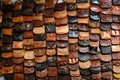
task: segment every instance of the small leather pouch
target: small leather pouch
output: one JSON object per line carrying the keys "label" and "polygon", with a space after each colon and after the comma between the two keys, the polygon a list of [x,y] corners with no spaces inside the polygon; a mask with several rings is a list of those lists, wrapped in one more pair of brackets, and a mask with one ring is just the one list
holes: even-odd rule
{"label": "small leather pouch", "polygon": [[64,48],[57,48],[57,54],[60,55],[68,55],[68,47]]}
{"label": "small leather pouch", "polygon": [[86,53],[85,54],[81,53],[78,53],[78,57],[79,61],[85,62],[89,60],[90,56],[90,54]]}
{"label": "small leather pouch", "polygon": [[69,57],[67,56],[58,56],[57,58],[57,62],[59,66],[66,65],[67,65],[69,61]]}
{"label": "small leather pouch", "polygon": [[112,53],[112,50],[110,46],[101,46],[100,49],[101,49],[101,53],[104,54],[108,54]]}
{"label": "small leather pouch", "polygon": [[101,31],[101,38],[104,39],[111,39],[111,36],[109,32]]}
{"label": "small leather pouch", "polygon": [[46,52],[47,55],[50,56],[56,55],[56,49],[47,49]]}
{"label": "small leather pouch", "polygon": [[50,17],[48,18],[44,18],[45,24],[54,23],[55,23],[55,18],[54,17]]}
{"label": "small leather pouch", "polygon": [[17,58],[24,57],[25,51],[26,50],[13,50],[13,57]]}
{"label": "small leather pouch", "polygon": [[46,17],[54,17],[54,9],[50,8],[49,8],[45,10],[44,15]]}
{"label": "small leather pouch", "polygon": [[45,5],[43,4],[38,5],[40,4],[36,4],[34,7],[33,12],[36,13],[43,13],[41,12],[45,11]]}
{"label": "small leather pouch", "polygon": [[10,35],[3,35],[2,39],[0,41],[0,45],[2,48],[2,43],[8,43],[8,44],[13,42],[12,36]]}
{"label": "small leather pouch", "polygon": [[110,71],[106,72],[103,72],[101,73],[102,77],[102,79],[112,79],[112,72]]}
{"label": "small leather pouch", "polygon": [[2,56],[1,54],[2,58],[10,58],[14,55],[13,54],[12,52],[2,52]]}
{"label": "small leather pouch", "polygon": [[101,23],[100,29],[103,31],[107,31],[111,30],[111,24],[109,23]]}
{"label": "small leather pouch", "polygon": [[55,11],[61,11],[65,9],[66,8],[65,3],[65,1],[58,3],[58,0],[55,5]]}
{"label": "small leather pouch", "polygon": [[6,67],[2,66],[2,74],[9,74],[13,73],[13,66]]}
{"label": "small leather pouch", "polygon": [[56,31],[56,27],[55,24],[45,24],[45,30],[47,33],[51,32],[51,33]]}
{"label": "small leather pouch", "polygon": [[24,39],[23,41],[23,45],[34,45],[34,41],[31,37],[31,39]]}
{"label": "small leather pouch", "polygon": [[48,70],[48,76],[57,76],[57,67],[49,67],[47,68]]}
{"label": "small leather pouch", "polygon": [[45,55],[39,57],[35,57],[35,62],[40,63],[46,62],[47,60],[47,56]]}
{"label": "small leather pouch", "polygon": [[32,38],[33,38],[33,32],[31,31],[25,31],[23,34],[23,38],[27,39]]}
{"label": "small leather pouch", "polygon": [[80,40],[84,41],[89,40],[89,32],[79,32],[79,40]]}
{"label": "small leather pouch", "polygon": [[34,48],[42,48],[46,47],[46,41],[34,41]]}
{"label": "small leather pouch", "polygon": [[13,63],[16,64],[20,64],[24,62],[24,58],[22,57],[20,58],[13,58]]}
{"label": "small leather pouch", "polygon": [[67,25],[61,26],[56,26],[56,33],[59,34],[63,34],[68,33],[69,29],[68,23]]}
{"label": "small leather pouch", "polygon": [[120,46],[118,45],[112,45],[111,48],[112,48],[112,52],[120,52]]}
{"label": "small leather pouch", "polygon": [[12,28],[10,28],[4,29],[6,28],[2,29],[2,33],[5,35],[12,35]]}
{"label": "small leather pouch", "polygon": [[13,67],[14,73],[22,73],[23,71],[23,64],[18,64],[20,65],[16,64],[18,65],[14,64],[13,66],[15,67]]}
{"label": "small leather pouch", "polygon": [[[87,2],[78,2],[76,5],[78,9],[88,9],[90,5],[90,0],[86,0],[88,1],[84,0]],[[83,0],[78,0],[81,1],[85,1]]]}
{"label": "small leather pouch", "polygon": [[74,3],[67,3],[66,6],[67,6],[67,10],[70,11],[76,10],[76,4]]}
{"label": "small leather pouch", "polygon": [[47,49],[51,49],[56,48],[56,41],[47,41],[46,45],[47,47]]}
{"label": "small leather pouch", "polygon": [[5,44],[1,47],[1,51],[6,52],[11,52],[13,49],[13,45],[11,44]]}
{"label": "small leather pouch", "polygon": [[35,65],[35,61],[31,59],[29,60],[25,60],[24,62],[24,66],[29,67],[34,67]]}
{"label": "small leather pouch", "polygon": [[110,8],[112,5],[112,0],[106,0],[108,1],[104,0],[100,0],[100,4],[101,8]]}
{"label": "small leather pouch", "polygon": [[105,72],[110,71],[113,69],[111,60],[110,62],[101,62],[101,69],[103,72],[107,71]]}
{"label": "small leather pouch", "polygon": [[100,45],[103,46],[111,46],[111,40],[100,40]]}
{"label": "small leather pouch", "polygon": [[120,10],[119,12],[120,8],[119,6],[112,6],[112,13],[115,15],[120,15]]}
{"label": "small leather pouch", "polygon": [[44,48],[40,48],[42,49],[34,49],[34,55],[37,56],[41,56],[45,55],[46,51],[46,49]]}
{"label": "small leather pouch", "polygon": [[44,0],[45,6],[45,8],[54,8],[55,7],[54,2],[54,0]]}
{"label": "small leather pouch", "polygon": [[114,0],[113,3],[113,5],[120,5],[120,1],[118,0]]}
{"label": "small leather pouch", "polygon": [[83,62],[79,61],[79,67],[82,69],[86,69],[90,68],[91,64],[90,60],[89,60],[85,62]]}
{"label": "small leather pouch", "polygon": [[25,59],[34,59],[35,58],[34,53],[33,51],[25,51],[24,58]]}
{"label": "small leather pouch", "polygon": [[68,74],[69,74],[69,70],[68,65],[63,65],[65,66],[58,66],[58,73],[61,74],[65,74],[63,75]]}
{"label": "small leather pouch", "polygon": [[120,53],[119,52],[115,52],[117,53],[112,54],[112,58],[115,60],[120,59]]}
{"label": "small leather pouch", "polygon": [[65,25],[68,23],[68,18],[66,17],[64,18],[56,18],[55,21],[56,26]]}
{"label": "small leather pouch", "polygon": [[47,57],[47,60],[48,66],[56,66],[57,65],[57,61],[56,56],[51,56]]}
{"label": "small leather pouch", "polygon": [[78,18],[78,23],[81,24],[88,24],[89,22],[89,18],[88,17],[86,18]]}
{"label": "small leather pouch", "polygon": [[36,71],[40,71],[45,69],[47,65],[46,62],[42,62],[44,63],[36,63],[35,66]]}
{"label": "small leather pouch", "polygon": [[30,74],[34,73],[35,70],[34,67],[25,67],[24,65],[24,73],[26,74]]}
{"label": "small leather pouch", "polygon": [[82,31],[86,31],[86,32],[90,30],[89,26],[86,24],[78,24],[78,30]]}
{"label": "small leather pouch", "polygon": [[15,73],[14,76],[14,80],[24,80],[24,74],[20,73]]}
{"label": "small leather pouch", "polygon": [[12,20],[12,22],[17,22],[15,23],[19,22],[23,22],[23,16],[16,16],[18,17],[13,17]]}
{"label": "small leather pouch", "polygon": [[45,34],[45,26],[41,26],[43,27],[34,27],[33,32],[35,34]]}
{"label": "small leather pouch", "polygon": [[43,26],[44,22],[44,20],[33,20],[32,22],[35,27],[38,27]]}
{"label": "small leather pouch", "polygon": [[54,33],[47,33],[47,37],[46,40],[49,41],[55,41],[56,39],[56,34]]}
{"label": "small leather pouch", "polygon": [[46,77],[48,72],[46,67],[45,69],[44,69],[40,71],[36,71],[36,76],[40,78],[42,78]]}
{"label": "small leather pouch", "polygon": [[16,49],[23,49],[23,41],[13,41],[13,48]]}
{"label": "small leather pouch", "polygon": [[89,10],[87,9],[78,9],[77,12],[77,16],[80,17],[88,17],[89,15]]}
{"label": "small leather pouch", "polygon": [[99,54],[100,56],[100,60],[104,62],[108,62],[112,60],[110,59],[112,59],[111,54]]}
{"label": "small leather pouch", "polygon": [[57,41],[57,47],[64,48],[69,46],[67,45],[69,45],[67,41]]}
{"label": "small leather pouch", "polygon": [[57,34],[57,36],[56,36],[58,41],[67,41],[68,39],[68,33],[64,34]]}
{"label": "small leather pouch", "polygon": [[2,66],[7,67],[14,65],[13,64],[12,58],[2,58]]}
{"label": "small leather pouch", "polygon": [[60,11],[55,11],[54,16],[55,14],[55,18],[63,18],[67,16],[67,10],[64,10]]}

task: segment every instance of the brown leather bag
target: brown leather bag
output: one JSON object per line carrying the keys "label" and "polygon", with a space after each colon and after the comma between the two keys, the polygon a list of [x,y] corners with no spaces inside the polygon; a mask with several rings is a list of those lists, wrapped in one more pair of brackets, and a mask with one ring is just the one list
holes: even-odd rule
{"label": "brown leather bag", "polygon": [[44,0],[45,2],[45,7],[48,8],[54,8],[55,4],[54,6],[54,0]]}
{"label": "brown leather bag", "polygon": [[45,2],[45,0],[34,0],[36,4],[44,4]]}
{"label": "brown leather bag", "polygon": [[45,55],[39,57],[35,57],[35,62],[40,63],[46,62],[47,58],[47,56]]}
{"label": "brown leather bag", "polygon": [[23,49],[23,41],[13,41],[13,48],[16,49]]}
{"label": "brown leather bag", "polygon": [[36,75],[37,77],[42,78],[46,77],[48,72],[46,67],[44,70],[40,71],[36,71]]}
{"label": "brown leather bag", "polygon": [[68,53],[68,47],[64,48],[57,48],[57,54],[60,55],[68,55],[69,51]]}
{"label": "brown leather bag", "polygon": [[120,46],[118,45],[112,45],[111,48],[112,48],[112,52],[120,52]]}
{"label": "brown leather bag", "polygon": [[13,56],[13,52],[2,52],[2,56],[1,54],[2,58],[11,58]]}
{"label": "brown leather bag", "polygon": [[27,22],[31,22],[33,20],[33,16],[23,16],[23,21]]}
{"label": "brown leather bag", "polygon": [[67,16],[67,10],[64,10],[60,11],[55,11],[55,18],[63,18]]}
{"label": "brown leather bag", "polygon": [[54,17],[50,17],[48,18],[44,18],[45,23],[47,24],[51,23],[55,23],[55,18]]}
{"label": "brown leather bag", "polygon": [[45,26],[44,25],[40,27],[34,27],[33,32],[35,34],[44,34],[45,32]]}
{"label": "brown leather bag", "polygon": [[90,0],[87,1],[89,2],[85,3],[78,3],[76,4],[78,9],[88,9],[90,5]]}
{"label": "brown leather bag", "polygon": [[27,45],[25,46],[30,45],[34,45],[34,41],[32,37],[31,39],[24,39],[23,41],[23,45]]}
{"label": "brown leather bag", "polygon": [[34,53],[33,51],[25,51],[24,58],[25,59],[34,59],[35,58]]}
{"label": "brown leather bag", "polygon": [[13,58],[13,63],[16,64],[20,64],[24,62],[24,57],[20,57],[22,58]]}
{"label": "brown leather bag", "polygon": [[48,72],[48,76],[57,76],[57,67],[49,67],[47,68]]}
{"label": "brown leather bag", "polygon": [[34,41],[34,48],[42,48],[46,47],[46,41]]}
{"label": "brown leather bag", "polygon": [[13,57],[18,58],[23,57],[25,53],[25,50],[13,50]]}
{"label": "brown leather bag", "polygon": [[47,49],[46,52],[47,55],[50,56],[56,55],[56,49]]}
{"label": "brown leather bag", "polygon": [[81,24],[88,24],[89,22],[89,18],[88,17],[86,18],[78,18],[78,23]]}
{"label": "brown leather bag", "polygon": [[84,41],[89,40],[89,32],[79,32],[79,40],[83,40]]}
{"label": "brown leather bag", "polygon": [[24,80],[24,74],[20,73],[15,73],[14,76],[14,80]]}
{"label": "brown leather bag", "polygon": [[42,56],[46,54],[46,49],[44,48],[40,48],[42,49],[34,49],[34,55],[37,56]]}
{"label": "brown leather bag", "polygon": [[8,35],[12,35],[12,28],[6,28],[8,29],[3,28],[2,31],[3,34]]}
{"label": "brown leather bag", "polygon": [[34,67],[25,67],[24,65],[24,73],[26,74],[30,74],[34,73],[35,70]]}
{"label": "brown leather bag", "polygon": [[35,65],[35,61],[31,59],[32,60],[24,60],[24,66],[29,67],[34,67]]}
{"label": "brown leather bag", "polygon": [[55,22],[56,24],[56,26],[65,25],[68,23],[68,18],[66,17],[64,18],[56,18]]}
{"label": "brown leather bag", "polygon": [[47,37],[46,40],[49,41],[56,41],[56,33],[47,33]]}
{"label": "brown leather bag", "polygon": [[56,33],[59,34],[64,34],[68,33],[69,29],[68,23],[67,25],[61,26],[56,26]]}
{"label": "brown leather bag", "polygon": [[13,66],[6,67],[2,66],[2,74],[9,74],[13,73]]}
{"label": "brown leather bag", "polygon": [[33,38],[33,32],[31,31],[25,31],[23,34],[23,36],[25,39],[28,38]]}
{"label": "brown leather bag", "polygon": [[18,65],[14,64],[13,67],[14,65],[13,71],[14,69],[14,73],[22,73],[23,71],[23,64],[18,64],[20,65],[16,64]]}
{"label": "brown leather bag", "polygon": [[112,13],[115,15],[120,15],[120,6],[112,6]]}
{"label": "brown leather bag", "polygon": [[79,61],[79,67],[82,69],[86,69],[90,68],[91,64],[90,60],[89,60],[85,62],[83,62]]}
{"label": "brown leather bag", "polygon": [[16,16],[18,17],[14,17],[12,18],[12,22],[23,22],[23,16]]}

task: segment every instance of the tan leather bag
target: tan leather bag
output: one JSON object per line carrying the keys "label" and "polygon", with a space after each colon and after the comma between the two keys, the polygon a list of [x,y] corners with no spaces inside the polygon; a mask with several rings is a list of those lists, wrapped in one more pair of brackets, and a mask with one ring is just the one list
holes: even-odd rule
{"label": "tan leather bag", "polygon": [[2,66],[2,74],[9,74],[13,73],[13,66],[6,67]]}
{"label": "tan leather bag", "polygon": [[23,41],[23,45],[34,45],[34,41],[32,37],[31,39],[24,39]]}
{"label": "tan leather bag", "polygon": [[4,29],[6,28],[2,29],[2,33],[6,35],[12,35],[12,28],[10,28]]}
{"label": "tan leather bag", "polygon": [[78,23],[81,24],[89,24],[89,18],[88,17],[86,18],[78,18]]}
{"label": "tan leather bag", "polygon": [[5,58],[9,58],[13,56],[13,52],[2,52],[2,57]]}
{"label": "tan leather bag", "polygon": [[16,16],[18,17],[14,17],[12,18],[12,22],[23,22],[23,16]]}
{"label": "tan leather bag", "polygon": [[26,51],[25,50],[24,59],[34,59],[35,58],[34,51]]}
{"label": "tan leather bag", "polygon": [[17,58],[24,57],[25,51],[26,50],[13,50],[13,57]]}
{"label": "tan leather bag", "polygon": [[16,49],[23,49],[23,41],[13,41],[13,48]]}
{"label": "tan leather bag", "polygon": [[91,61],[89,60],[85,62],[83,62],[79,61],[79,67],[82,69],[86,69],[90,68],[91,65]]}
{"label": "tan leather bag", "polygon": [[64,48],[57,48],[57,54],[60,55],[68,55],[69,54],[68,49],[68,47]]}
{"label": "tan leather bag", "polygon": [[55,11],[55,18],[63,18],[67,16],[67,10],[64,10],[60,11]]}
{"label": "tan leather bag", "polygon": [[75,10],[73,11],[67,11],[67,15],[70,16],[77,16],[77,11]]}
{"label": "tan leather bag", "polygon": [[53,17],[49,17],[51,18],[44,18],[44,20],[46,24],[51,23],[55,23],[55,18]]}
{"label": "tan leather bag", "polygon": [[46,41],[34,41],[34,48],[42,48],[46,47]]}
{"label": "tan leather bag", "polygon": [[83,40],[84,41],[89,40],[89,32],[79,32],[79,40]]}
{"label": "tan leather bag", "polygon": [[34,0],[36,4],[44,4],[45,2],[45,0]]}
{"label": "tan leather bag", "polygon": [[67,25],[61,26],[56,26],[56,33],[59,34],[64,34],[69,32],[69,28],[68,23]]}
{"label": "tan leather bag", "polygon": [[90,5],[90,0],[87,1],[89,2],[85,3],[76,3],[77,8],[80,9],[88,9]]}
{"label": "tan leather bag", "polygon": [[70,70],[70,75],[75,77],[80,76],[80,70],[78,69],[74,71]]}
{"label": "tan leather bag", "polygon": [[42,22],[43,18],[43,13],[38,13],[40,14],[33,14],[33,20],[41,20]]}
{"label": "tan leather bag", "polygon": [[40,63],[46,62],[47,58],[47,56],[45,55],[40,57],[35,57],[35,62]]}
{"label": "tan leather bag", "polygon": [[112,45],[111,48],[112,48],[112,52],[120,52],[120,45]]}
{"label": "tan leather bag", "polygon": [[46,53],[48,56],[52,56],[56,54],[56,49],[48,49],[47,48]]}
{"label": "tan leather bag", "polygon": [[44,25],[40,27],[34,27],[33,32],[35,34],[44,34],[45,32],[45,26]]}
{"label": "tan leather bag", "polygon": [[101,31],[101,38],[104,39],[111,39],[111,36],[109,32]]}

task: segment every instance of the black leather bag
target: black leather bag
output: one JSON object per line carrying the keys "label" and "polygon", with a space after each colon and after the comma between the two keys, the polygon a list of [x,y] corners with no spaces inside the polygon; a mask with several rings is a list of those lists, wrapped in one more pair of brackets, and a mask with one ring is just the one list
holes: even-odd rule
{"label": "black leather bag", "polygon": [[13,32],[13,40],[15,41],[19,41],[23,40],[23,33],[21,32],[22,33]]}
{"label": "black leather bag", "polygon": [[97,74],[100,72],[101,72],[101,66],[97,67],[91,67],[90,69],[92,73]]}
{"label": "black leather bag", "polygon": [[81,69],[80,71],[81,75],[85,75],[86,76],[91,74],[91,73],[90,69]]}
{"label": "black leather bag", "polygon": [[68,12],[69,11],[76,10],[76,4],[74,3],[67,3],[66,5],[67,7]]}
{"label": "black leather bag", "polygon": [[4,44],[1,49],[3,52],[9,52],[13,50],[13,48],[12,44]]}
{"label": "black leather bag", "polygon": [[112,53],[111,48],[110,46],[105,47],[101,46],[100,45],[101,53],[104,54],[111,54]]}
{"label": "black leather bag", "polygon": [[13,42],[12,39],[13,41],[12,37],[13,36],[6,35],[2,35],[4,36],[0,38],[2,38],[2,43],[12,43]]}
{"label": "black leather bag", "polygon": [[57,63],[56,59],[57,61],[56,56],[50,56],[47,58],[47,62],[48,66],[56,66],[57,64]]}
{"label": "black leather bag", "polygon": [[101,62],[101,71],[106,72],[104,71],[108,72],[106,71],[111,71],[112,69],[112,62],[111,61],[109,62]]}
{"label": "black leather bag", "polygon": [[77,23],[77,17],[75,16],[68,16],[68,23]]}
{"label": "black leather bag", "polygon": [[120,5],[120,0],[113,0],[113,4],[116,5]]}
{"label": "black leather bag", "polygon": [[41,63],[36,63],[35,65],[35,69],[38,71],[40,71],[46,68],[47,67],[47,63],[45,62]]}
{"label": "black leather bag", "polygon": [[97,54],[98,52],[98,48],[96,46],[95,48],[91,47],[89,49],[89,53],[92,54]]}

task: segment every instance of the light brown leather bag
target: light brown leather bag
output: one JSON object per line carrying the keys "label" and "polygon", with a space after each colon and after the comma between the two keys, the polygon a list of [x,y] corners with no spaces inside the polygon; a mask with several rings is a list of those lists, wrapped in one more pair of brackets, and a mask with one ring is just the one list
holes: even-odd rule
{"label": "light brown leather bag", "polygon": [[79,40],[80,40],[84,41],[89,40],[89,32],[79,32]]}
{"label": "light brown leather bag", "polygon": [[35,34],[44,34],[45,32],[45,26],[44,25],[40,27],[34,27],[33,32]]}
{"label": "light brown leather bag", "polygon": [[64,34],[69,32],[69,28],[68,23],[67,25],[61,26],[56,26],[56,33],[59,34]]}
{"label": "light brown leather bag", "polygon": [[35,58],[34,51],[25,51],[24,55],[24,59],[34,59]]}
{"label": "light brown leather bag", "polygon": [[78,9],[88,9],[90,5],[90,0],[87,1],[89,2],[85,3],[78,3],[76,4]]}
{"label": "light brown leather bag", "polygon": [[60,55],[68,55],[69,54],[68,49],[68,47],[64,48],[57,48],[57,54]]}
{"label": "light brown leather bag", "polygon": [[13,57],[17,58],[24,57],[25,51],[26,50],[13,50]]}
{"label": "light brown leather bag", "polygon": [[55,11],[55,18],[63,18],[67,16],[67,10],[64,10],[60,11]]}

